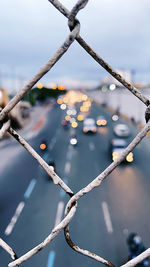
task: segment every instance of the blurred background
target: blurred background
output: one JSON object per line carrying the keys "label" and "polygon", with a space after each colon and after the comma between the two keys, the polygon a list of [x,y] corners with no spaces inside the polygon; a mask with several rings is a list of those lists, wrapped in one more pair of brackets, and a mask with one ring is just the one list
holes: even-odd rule
{"label": "blurred background", "polygon": [[[12,127],[18,131],[24,138],[71,189],[75,193],[88,184],[112,163],[116,160],[145,124],[145,105],[112,77],[79,46],[75,41],[64,55],[55,65],[24,97],[13,109],[9,115]],[[149,194],[150,183],[149,176],[149,170],[150,132],[145,138],[103,182],[100,186],[79,200],[77,211],[75,216],[70,224],[71,236],[76,244],[97,254],[111,261],[117,266],[123,264],[150,246],[149,231],[150,208],[148,204],[150,199]],[[69,198],[61,188],[53,184],[51,176],[47,174],[33,157],[7,133],[0,142],[0,235],[16,252],[19,257],[43,240],[48,234],[64,217],[64,210]],[[0,51],[0,105],[3,109],[15,95],[41,67],[47,60],[51,58],[69,34],[66,18],[47,1],[32,0],[12,1],[6,0],[0,3],[1,12],[0,25],[1,46]],[[80,35],[102,58],[149,99],[150,95],[150,28],[149,18],[150,2],[146,0],[119,1],[105,0],[100,1],[92,0],[86,6],[77,16],[81,24]],[[56,239],[41,252],[21,265],[27,267],[34,266],[39,267],[90,266],[94,267],[103,265],[72,251],[64,240],[64,236],[61,232]],[[8,265],[10,258],[4,250],[0,249],[0,261],[3,267]],[[61,2],[70,10],[77,1],[62,0]],[[143,262],[140,266],[150,266],[148,260]]]}
{"label": "blurred background", "polygon": [[[44,1],[34,0],[32,2],[28,0],[19,2],[15,0],[12,4],[7,0],[0,4],[1,8],[0,25],[1,46],[0,53],[0,86],[6,87],[11,91],[19,90],[26,81],[36,73],[41,66],[53,55],[63,42],[69,33],[69,29],[67,25],[67,20],[48,0]],[[149,15],[150,4],[148,0],[131,0],[127,0],[123,3],[118,0],[114,1],[110,0],[94,1],[90,1],[83,10],[81,10],[77,16],[81,24],[80,34],[91,47],[105,60],[115,69],[122,69],[131,73],[134,82],[149,83],[150,59],[149,44],[150,40]],[[44,85],[51,85],[51,83],[60,83],[69,88],[77,88],[81,86],[88,88],[93,88],[101,83],[101,81],[107,74],[79,45],[75,41],[71,46],[68,51],[43,79]],[[61,2],[70,10],[76,2],[76,1],[61,0]]]}

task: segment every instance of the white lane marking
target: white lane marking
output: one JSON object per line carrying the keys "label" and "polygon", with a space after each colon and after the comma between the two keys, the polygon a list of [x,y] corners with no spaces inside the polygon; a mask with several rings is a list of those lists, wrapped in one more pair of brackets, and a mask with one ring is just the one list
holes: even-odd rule
{"label": "white lane marking", "polygon": [[37,181],[35,180],[37,179],[32,179],[30,182],[28,187],[24,194],[24,198],[26,199],[29,198],[34,188]]}
{"label": "white lane marking", "polygon": [[104,219],[106,224],[106,226],[108,233],[113,233],[113,228],[110,215],[107,203],[106,202],[102,202],[102,207],[104,215]]}
{"label": "white lane marking", "polygon": [[39,132],[27,132],[29,133],[24,133],[26,134],[22,135],[24,139],[28,139],[27,140],[32,138],[36,136],[38,133]]}
{"label": "white lane marking", "polygon": [[72,151],[70,150],[68,150],[66,158],[68,162],[69,161],[70,161],[72,157]]}
{"label": "white lane marking", "polygon": [[91,151],[95,150],[95,144],[92,142],[90,142],[89,145],[89,150]]}
{"label": "white lane marking", "polygon": [[60,223],[62,217],[64,206],[64,202],[62,201],[61,200],[58,204],[56,216],[54,228],[55,227]]}
{"label": "white lane marking", "polygon": [[16,210],[14,215],[11,220],[5,231],[5,235],[7,235],[11,234],[12,231],[21,213],[25,205],[26,204],[22,201],[23,202],[20,202]]}
{"label": "white lane marking", "polygon": [[71,167],[71,163],[70,162],[66,162],[65,167],[65,174],[68,174],[70,171]]}
{"label": "white lane marking", "polygon": [[53,267],[55,259],[56,254],[55,251],[51,251],[49,254],[48,260],[47,267]]}
{"label": "white lane marking", "polygon": [[52,139],[50,144],[49,147],[51,150],[53,149],[56,143],[56,139],[55,135]]}

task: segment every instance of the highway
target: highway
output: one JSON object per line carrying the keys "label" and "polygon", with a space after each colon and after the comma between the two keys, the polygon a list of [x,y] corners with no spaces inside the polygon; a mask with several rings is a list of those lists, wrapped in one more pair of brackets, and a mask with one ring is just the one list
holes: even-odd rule
{"label": "highway", "polygon": [[[132,232],[136,232],[141,235],[146,247],[150,247],[150,230],[149,226],[150,208],[149,203],[150,197],[149,190],[150,186],[149,167],[149,157],[150,141],[148,136],[142,142],[134,151],[134,161],[131,163],[122,164],[113,171],[103,182],[100,187],[98,187],[78,201],[78,208],[75,216],[70,224],[70,229],[71,237],[75,244],[107,259],[117,266],[126,262],[128,258],[128,251],[126,240],[128,233]],[[14,141],[8,140],[0,142],[0,156],[3,162],[6,157],[6,164],[1,164],[0,169],[0,236],[14,249],[19,257],[42,241],[60,221],[64,215],[64,209],[69,198],[60,187],[56,186],[33,158],[19,145]],[[107,126],[97,128],[97,132],[92,134],[83,133],[83,122],[79,120],[77,128],[68,127],[64,127],[61,123],[66,114],[66,110],[62,110],[57,103],[46,105],[38,109],[37,113],[34,112],[34,119],[27,128],[21,130],[21,134],[33,147],[40,154],[40,144],[43,140],[47,140],[48,144],[48,153],[54,158],[56,166],[56,172],[68,185],[72,190],[75,193],[88,184],[111,163],[111,157],[109,148],[111,139],[115,137],[113,131],[114,125],[121,122],[125,122],[130,128],[131,134],[126,140],[130,142],[138,131],[133,124],[128,121],[124,121],[120,118],[116,123],[112,119],[112,113],[93,102],[87,116],[95,119],[99,115],[104,115],[108,122]],[[95,261],[75,252],[66,244],[63,232],[61,232],[46,248],[26,262],[21,265],[27,267],[62,267],[69,266],[73,267],[78,266],[85,267],[90,266],[94,267],[103,265]],[[6,267],[11,260],[10,256],[2,249],[0,249],[0,267]],[[76,134],[78,142],[77,146],[73,147],[69,142],[72,131]],[[76,110],[79,111],[80,103],[76,103]]]}

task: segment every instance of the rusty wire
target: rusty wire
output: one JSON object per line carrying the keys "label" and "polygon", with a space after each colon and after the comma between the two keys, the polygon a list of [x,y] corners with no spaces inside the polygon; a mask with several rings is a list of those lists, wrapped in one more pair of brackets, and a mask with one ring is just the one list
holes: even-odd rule
{"label": "rusty wire", "polygon": [[[5,119],[4,118],[1,122],[0,120],[0,139],[4,138],[3,137],[9,129],[10,127],[10,120],[8,116],[6,116]],[[0,111],[1,113],[2,109],[0,106]]]}
{"label": "rusty wire", "polygon": [[[147,106],[150,104],[150,100],[144,96],[141,92],[130,83],[127,81],[118,73],[106,62],[86,43],[80,35],[76,37],[77,42],[85,49],[87,53],[91,55],[104,69],[108,72],[117,80],[122,84],[129,90],[138,98]],[[66,8],[57,0],[47,0],[51,3],[66,17],[69,19],[71,12],[69,12],[67,8]]]}
{"label": "rusty wire", "polygon": [[0,246],[10,254],[12,259],[14,260],[17,259],[17,255],[16,254],[8,244],[0,238]]}
{"label": "rusty wire", "polygon": [[[83,196],[88,193],[96,187],[100,186],[103,180],[121,163],[131,150],[140,143],[150,129],[150,122],[148,117],[147,123],[145,126],[137,135],[120,156],[119,158],[112,163],[90,183],[79,191],[74,195],[72,191],[63,181],[48,165],[38,154],[16,131],[10,127],[10,121],[7,115],[13,108],[34,85],[43,77],[64,54],[75,40],[87,51],[90,56],[94,59],[108,72],[129,90],[147,106],[149,107],[150,101],[131,84],[128,82],[107,63],[83,40],[79,34],[80,30],[80,24],[76,17],[79,11],[85,7],[89,0],[79,0],[76,5],[72,8],[71,12],[67,9],[57,0],[49,0],[49,2],[55,6],[62,14],[68,18],[68,25],[71,32],[62,45],[56,52],[52,58],[36,73],[23,88],[7,105],[0,113],[0,121],[1,125],[0,134],[1,138],[7,130],[39,163],[51,177],[55,185],[59,185],[70,197],[65,210],[65,216],[62,220],[41,243],[17,259],[16,253],[9,246],[6,242],[0,239],[0,246],[4,248],[11,256],[14,261],[8,264],[9,267],[19,266],[41,250],[48,244],[64,229],[65,237],[69,246],[77,252],[82,254],[102,263],[107,266],[113,267],[114,265],[107,260],[87,250],[80,248],[72,242],[69,231],[69,224],[76,212],[78,200]],[[137,257],[122,266],[123,267],[135,266],[138,263],[150,255],[150,249],[148,249]]]}

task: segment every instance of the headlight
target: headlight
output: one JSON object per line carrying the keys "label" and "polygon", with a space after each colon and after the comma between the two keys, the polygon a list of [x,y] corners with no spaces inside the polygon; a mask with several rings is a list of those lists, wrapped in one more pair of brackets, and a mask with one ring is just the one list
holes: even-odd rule
{"label": "headlight", "polygon": [[75,128],[79,125],[78,124],[75,120],[74,123],[73,121],[71,125],[74,129]]}
{"label": "headlight", "polygon": [[101,123],[104,127],[107,123],[107,121],[106,120],[102,120],[102,123]]}
{"label": "headlight", "polygon": [[70,142],[72,145],[76,145],[77,143],[77,139],[76,138],[72,138],[70,141]]}
{"label": "headlight", "polygon": [[50,165],[49,165],[52,171],[54,171],[54,166]]}
{"label": "headlight", "polygon": [[119,158],[119,153],[117,152],[113,152],[112,155],[112,160],[114,161]]}
{"label": "headlight", "polygon": [[118,115],[113,115],[112,118],[113,121],[117,121],[119,119]]}
{"label": "headlight", "polygon": [[133,153],[131,151],[126,157],[127,162],[132,162],[133,160]]}
{"label": "headlight", "polygon": [[101,125],[101,121],[100,120],[96,120],[98,121],[96,122],[99,127]]}
{"label": "headlight", "polygon": [[47,144],[42,143],[41,145],[40,143],[40,148],[41,150],[45,150],[47,146],[45,145]]}

